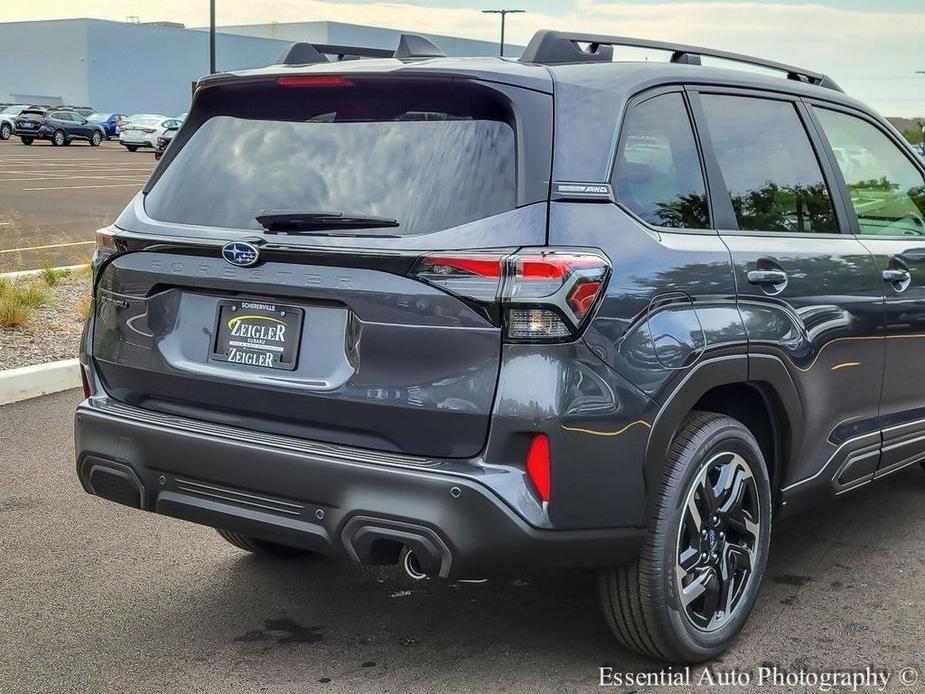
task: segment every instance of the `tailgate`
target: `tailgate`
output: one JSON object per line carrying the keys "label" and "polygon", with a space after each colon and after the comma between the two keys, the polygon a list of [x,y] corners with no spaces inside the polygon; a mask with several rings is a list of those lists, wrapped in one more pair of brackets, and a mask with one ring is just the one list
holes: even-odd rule
{"label": "tailgate", "polygon": [[[104,271],[97,294],[93,344],[94,362],[108,392],[117,399],[146,408],[273,433],[415,455],[460,457],[476,455],[484,443],[500,363],[500,330],[460,300],[422,282],[371,269],[266,263],[258,271],[233,268],[220,259],[140,252],[118,257]],[[252,305],[278,305],[302,312],[301,329],[292,370],[214,359],[220,303],[236,300]],[[179,282],[176,274],[180,269],[193,271]]]}

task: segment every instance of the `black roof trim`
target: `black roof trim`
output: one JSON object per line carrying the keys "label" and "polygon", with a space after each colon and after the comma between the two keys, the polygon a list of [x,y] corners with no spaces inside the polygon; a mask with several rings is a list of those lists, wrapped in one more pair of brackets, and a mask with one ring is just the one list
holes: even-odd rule
{"label": "black roof trim", "polygon": [[[520,58],[521,62],[549,65],[558,64],[596,62],[609,62],[612,58],[612,46],[624,46],[668,51],[672,53],[671,62],[686,64],[700,64],[700,57],[704,56],[726,60],[783,72],[790,79],[841,91],[840,87],[826,75],[789,65],[751,56],[707,48],[646,39],[544,30],[540,30],[534,35]],[[589,44],[585,50],[579,44]]]}
{"label": "black roof trim", "polygon": [[396,58],[402,60],[410,60],[423,58],[442,57],[446,55],[433,43],[420,35],[412,34],[401,34],[398,47],[394,50],[354,46],[326,44],[314,44],[303,42],[294,43],[282,57],[278,64],[285,65],[303,65],[330,62],[326,56],[334,56],[336,61],[364,58]]}

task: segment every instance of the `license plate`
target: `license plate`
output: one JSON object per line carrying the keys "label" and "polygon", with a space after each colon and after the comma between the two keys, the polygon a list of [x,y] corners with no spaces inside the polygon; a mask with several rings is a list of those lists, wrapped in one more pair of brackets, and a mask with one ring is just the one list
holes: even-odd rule
{"label": "license plate", "polygon": [[300,308],[250,300],[219,301],[217,322],[211,360],[232,364],[284,370],[293,370],[296,366],[304,312]]}
{"label": "license plate", "polygon": [[31,128],[33,127],[32,123],[25,122],[27,123],[21,123],[21,127],[26,128]]}

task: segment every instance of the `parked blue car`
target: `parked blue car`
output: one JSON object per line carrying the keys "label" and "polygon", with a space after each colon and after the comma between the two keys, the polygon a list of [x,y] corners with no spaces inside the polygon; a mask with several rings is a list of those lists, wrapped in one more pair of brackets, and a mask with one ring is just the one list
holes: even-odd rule
{"label": "parked blue car", "polygon": [[119,135],[121,122],[127,118],[126,114],[106,113],[94,113],[87,117],[89,121],[97,123],[103,126],[106,134],[106,139]]}

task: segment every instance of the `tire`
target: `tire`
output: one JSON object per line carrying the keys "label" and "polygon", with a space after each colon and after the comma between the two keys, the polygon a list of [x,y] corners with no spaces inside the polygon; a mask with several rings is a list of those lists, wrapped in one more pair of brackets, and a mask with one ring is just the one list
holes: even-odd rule
{"label": "tire", "polygon": [[95,147],[100,145],[103,139],[102,134],[98,131],[94,131],[89,138],[89,142],[91,146]]}
{"label": "tire", "polygon": [[32,145],[33,143],[34,138],[30,137],[21,137],[22,144],[25,145]]}
{"label": "tire", "polygon": [[130,152],[135,152],[138,150],[138,146],[134,145],[125,145],[127,150]]}
{"label": "tire", "polygon": [[219,535],[234,546],[246,551],[256,554],[281,558],[295,558],[313,554],[310,551],[243,535],[239,533],[221,529],[216,529]]}
{"label": "tire", "polygon": [[[600,572],[599,589],[604,614],[617,639],[629,648],[645,656],[681,664],[694,664],[714,658],[732,644],[747,620],[756,600],[767,559],[770,540],[771,502],[769,478],[760,447],[751,432],[732,417],[695,411],[684,421],[669,450],[659,495],[649,521],[647,538],[635,564]],[[709,487],[719,508],[716,516],[704,512],[709,509]],[[728,610],[713,610],[710,604],[727,598]],[[738,504],[725,505],[737,491]],[[720,578],[731,570],[732,580]],[[682,602],[683,592],[691,599]]]}
{"label": "tire", "polygon": [[0,128],[0,140],[9,140],[12,135],[12,128],[8,123],[4,123]]}
{"label": "tire", "polygon": [[52,138],[52,144],[56,146],[63,146],[67,144],[67,138],[64,132],[60,130],[58,130],[53,133]]}

